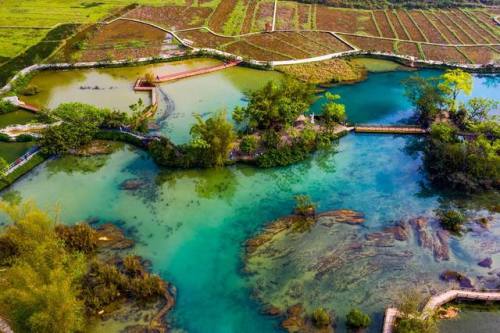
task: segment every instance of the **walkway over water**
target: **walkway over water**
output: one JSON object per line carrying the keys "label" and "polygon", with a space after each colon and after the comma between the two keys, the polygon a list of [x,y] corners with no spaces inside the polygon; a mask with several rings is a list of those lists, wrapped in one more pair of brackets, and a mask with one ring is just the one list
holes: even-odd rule
{"label": "walkway over water", "polygon": [[218,65],[197,69],[168,74],[164,75],[160,75],[156,76],[156,80],[155,83],[165,82],[185,78],[194,76],[213,72],[221,70],[232,67],[237,65],[242,62],[235,60]]}
{"label": "walkway over water", "polygon": [[[479,291],[467,290],[451,290],[440,294],[432,296],[425,305],[422,311],[422,318],[424,319],[432,315],[437,308],[447,303],[456,299],[479,301],[500,301],[500,290]],[[396,319],[400,316],[399,310],[391,307],[386,309],[384,318],[383,333],[392,333]]]}
{"label": "walkway over water", "polygon": [[354,127],[354,131],[358,133],[376,133],[399,134],[426,134],[427,130],[422,128],[418,126],[410,125],[400,125],[402,126],[396,125],[358,125]]}

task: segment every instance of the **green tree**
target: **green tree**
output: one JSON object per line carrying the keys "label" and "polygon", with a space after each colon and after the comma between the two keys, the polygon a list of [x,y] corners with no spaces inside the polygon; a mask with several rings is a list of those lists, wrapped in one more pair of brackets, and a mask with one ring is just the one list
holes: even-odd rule
{"label": "green tree", "polygon": [[48,333],[57,332],[77,332],[83,329],[85,322],[83,302],[79,299],[79,282],[86,270],[85,257],[81,254],[67,252],[62,242],[58,239],[54,230],[54,223],[47,215],[31,204],[25,204],[21,206],[12,206],[2,202],[0,209],[10,217],[12,223],[3,230],[2,236],[10,240],[15,246],[16,254],[9,267],[4,270],[0,282],[0,313],[8,318],[15,331]]}
{"label": "green tree", "polygon": [[410,101],[416,108],[417,116],[419,123],[428,126],[436,117],[440,113],[442,104],[444,103],[444,97],[442,92],[438,85],[439,81],[439,78],[423,78],[417,75],[418,76],[413,76],[403,81],[403,84],[405,88],[405,94]]}
{"label": "green tree", "polygon": [[345,105],[336,102],[340,97],[340,95],[334,94],[327,92],[325,96],[328,102],[322,105],[322,114],[325,124],[327,128],[332,128],[336,124],[345,122],[347,118],[345,110]]}
{"label": "green tree", "polygon": [[475,122],[479,122],[483,121],[487,119],[490,112],[495,109],[499,105],[498,101],[486,98],[477,97],[475,98],[471,98],[467,103],[466,108],[470,119],[471,119]]}
{"label": "green tree", "polygon": [[285,76],[280,82],[270,81],[261,89],[247,94],[249,101],[248,105],[244,107],[236,107],[233,113],[233,117],[236,122],[245,126],[248,130],[252,131],[256,129],[273,129],[278,130],[288,125],[292,125],[295,120],[302,114],[308,110],[313,99],[314,93],[313,86]]}
{"label": "green tree", "polygon": [[439,210],[437,213],[440,223],[443,228],[448,230],[454,233],[460,233],[462,229],[463,225],[466,221],[464,215],[460,212],[456,210]]}
{"label": "green tree", "polygon": [[361,311],[360,309],[354,308],[356,309],[351,309],[349,313],[347,314],[346,321],[347,326],[354,328],[364,328],[368,327],[371,323],[371,320],[369,316]]}
{"label": "green tree", "polygon": [[256,137],[251,135],[245,135],[241,140],[240,145],[240,149],[243,153],[250,154],[255,152],[255,151],[258,147],[258,141]]}
{"label": "green tree", "polygon": [[325,309],[320,307],[320,308],[315,309],[312,314],[312,317],[314,325],[319,328],[323,328],[329,326],[332,322],[331,318],[329,314]]}
{"label": "green tree", "polygon": [[445,94],[446,98],[446,102],[448,106],[449,111],[453,113],[457,111],[457,96],[461,93],[468,95],[472,92],[472,88],[473,84],[472,75],[460,69],[451,69],[453,70],[448,70],[443,74],[441,76],[441,81],[439,85],[440,90]]}
{"label": "green tree", "polygon": [[43,153],[51,155],[54,154],[58,155],[61,154],[65,154],[86,144],[90,143],[98,131],[98,128],[92,123],[81,122],[75,123],[67,123],[65,122],[57,126],[52,126],[47,128],[42,132],[42,136],[39,142]]}
{"label": "green tree", "polygon": [[233,126],[227,119],[226,112],[219,112],[204,121],[200,115],[195,115],[196,122],[192,127],[190,131],[192,137],[191,146],[197,150],[200,162],[207,166],[223,166],[227,160],[232,145],[236,137]]}
{"label": "green tree", "polygon": [[297,195],[294,197],[295,201],[295,208],[294,210],[296,214],[306,216],[310,216],[315,214],[315,212],[317,205],[311,200],[310,196],[306,195]]}

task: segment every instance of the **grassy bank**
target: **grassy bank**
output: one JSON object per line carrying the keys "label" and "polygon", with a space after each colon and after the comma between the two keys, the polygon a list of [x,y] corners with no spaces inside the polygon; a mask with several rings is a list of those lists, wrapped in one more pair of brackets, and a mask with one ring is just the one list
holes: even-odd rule
{"label": "grassy bank", "polygon": [[363,80],[366,76],[366,69],[363,65],[354,63],[355,62],[343,59],[332,59],[330,60],[310,63],[281,66],[276,66],[275,69],[305,82],[313,84],[317,84],[349,82],[357,82]]}
{"label": "grassy bank", "polygon": [[4,178],[0,180],[0,191],[8,187],[14,183],[18,179],[30,171],[43,162],[48,158],[39,153],[34,156],[26,163]]}

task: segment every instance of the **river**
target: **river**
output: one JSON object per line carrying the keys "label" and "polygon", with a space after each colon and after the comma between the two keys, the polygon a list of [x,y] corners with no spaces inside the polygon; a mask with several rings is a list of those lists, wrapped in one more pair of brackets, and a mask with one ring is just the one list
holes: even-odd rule
{"label": "river", "polygon": [[[136,253],[152,261],[153,270],[177,287],[177,304],[169,318],[172,325],[179,332],[205,333],[248,332],[281,332],[278,321],[261,313],[261,304],[252,295],[257,282],[244,272],[244,241],[256,234],[267,222],[291,212],[296,194],[307,194],[318,203],[320,211],[345,208],[364,212],[366,219],[362,232],[373,232],[402,219],[430,214],[450,197],[429,188],[421,169],[421,156],[411,150],[417,139],[412,136],[370,135],[349,134],[341,139],[333,151],[317,154],[308,160],[290,167],[262,170],[246,166],[235,166],[222,169],[173,171],[158,168],[144,152],[125,145],[110,155],[85,158],[67,157],[49,161],[37,168],[9,189],[47,209],[61,208],[61,218],[66,224],[97,217],[101,223],[110,221],[120,224],[137,240]],[[225,71],[160,85],[175,107],[171,114],[160,122],[158,130],[180,143],[187,141],[193,112],[207,114],[225,107],[230,112],[234,106],[244,104],[244,91],[262,86],[269,79],[277,78],[280,74],[243,68],[233,68]],[[117,69],[99,69],[40,73],[33,79],[43,92],[28,101],[53,108],[62,101],[81,101],[126,110],[141,94],[129,93],[137,74],[164,66],[199,67],[198,60],[179,64],[155,65]],[[350,121],[368,123],[393,123],[407,120],[412,112],[399,82],[413,73],[405,71],[370,74],[367,80],[361,83],[330,88],[333,92],[342,94]],[[415,266],[405,274],[410,282],[421,283],[411,274],[426,270],[429,279],[438,281],[440,272],[447,267],[475,276],[500,269],[500,256],[494,252],[492,269],[479,268],[476,263],[485,255],[484,250],[474,245],[478,238],[498,241],[500,230],[494,223],[487,235],[473,235],[452,239],[450,261],[437,263],[429,254],[419,254],[412,262]],[[346,294],[354,298],[332,305],[341,317],[351,305],[359,306],[373,315],[375,322],[371,330],[377,332],[385,304],[364,304],[363,298],[370,290],[351,290]],[[499,76],[475,76],[474,96],[498,97]],[[497,223],[500,217],[483,209],[499,197],[495,195],[464,201],[472,211],[493,216]],[[136,191],[121,190],[120,183],[131,178],[141,179],[145,185]],[[436,75],[438,71],[422,70],[418,73],[423,76]],[[390,282],[391,275],[389,270],[381,278]],[[416,250],[417,244],[409,244],[409,250]],[[339,316],[339,331],[343,330],[342,320]],[[330,242],[341,241],[333,234]],[[202,66],[213,61],[203,59]]]}

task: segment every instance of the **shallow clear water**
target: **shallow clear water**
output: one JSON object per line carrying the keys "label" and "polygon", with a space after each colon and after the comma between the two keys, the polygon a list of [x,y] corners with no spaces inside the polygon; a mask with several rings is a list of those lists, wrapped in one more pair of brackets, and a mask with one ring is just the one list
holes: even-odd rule
{"label": "shallow clear water", "polygon": [[[404,87],[400,84],[402,80],[406,79],[411,76],[417,74],[423,77],[439,76],[441,72],[436,70],[421,70],[419,71],[395,71],[383,73],[371,73],[366,80],[353,86],[349,85],[334,86],[328,90],[341,96],[340,101],[346,105],[346,110],[348,117],[348,121],[353,123],[388,124],[399,122],[412,122],[410,119],[413,113],[409,102],[404,94]],[[500,76],[496,75],[478,75],[474,77],[474,88],[470,97],[481,97],[498,99],[498,92],[500,85]],[[316,113],[320,112],[321,105],[325,100],[321,98],[312,106],[312,111]],[[467,96],[459,96],[462,100]],[[499,109],[494,112],[499,115]]]}
{"label": "shallow clear water", "polygon": [[[430,213],[439,206],[442,195],[424,190],[425,179],[420,170],[420,158],[409,154],[409,145],[415,139],[411,136],[371,135],[350,134],[340,140],[336,154],[319,154],[307,161],[290,167],[265,170],[242,166],[213,170],[172,171],[157,168],[144,152],[126,146],[108,156],[85,158],[67,157],[45,163],[13,186],[11,190],[19,191],[24,199],[32,199],[45,208],[61,207],[63,220],[70,223],[93,217],[122,224],[138,241],[136,252],[152,261],[154,270],[176,285],[178,291],[176,307],[170,316],[173,326],[191,332],[279,332],[277,321],[260,313],[260,306],[252,297],[251,281],[243,272],[244,241],[259,231],[266,222],[292,212],[294,194],[307,194],[319,203],[320,210],[347,208],[364,212],[366,216],[365,230],[376,231],[388,224],[406,217]],[[384,74],[373,74],[367,82],[333,89],[341,89],[351,117],[357,115],[365,122],[379,120],[399,120],[411,114],[398,82],[407,72],[395,72]],[[228,79],[231,83],[214,86],[232,74],[228,71],[206,75],[208,82],[186,86],[180,81],[172,84],[169,91],[177,107],[186,116],[190,109],[206,109],[211,113],[215,106],[240,102],[243,86],[237,85],[240,79]],[[477,274],[475,262],[483,256],[485,249],[475,247],[474,238],[463,245],[456,240],[456,259],[449,263],[450,267]],[[436,280],[441,268],[425,255],[417,263],[417,269],[425,267]],[[120,191],[120,183],[131,178],[144,179],[144,187],[136,191]],[[185,140],[185,134],[177,129],[190,123],[179,120],[174,129],[162,128],[179,141]],[[481,79],[477,79],[476,94],[494,95]],[[494,245],[500,234],[498,228],[493,228],[488,234]],[[266,81],[253,72],[248,79],[258,85]],[[385,304],[375,304],[375,308],[379,320]],[[494,268],[498,268],[499,258],[494,256]],[[352,295],[362,295],[365,290],[356,290]],[[196,87],[190,95],[188,87]],[[330,241],[336,242],[335,233]],[[480,234],[473,237],[486,237]]]}

